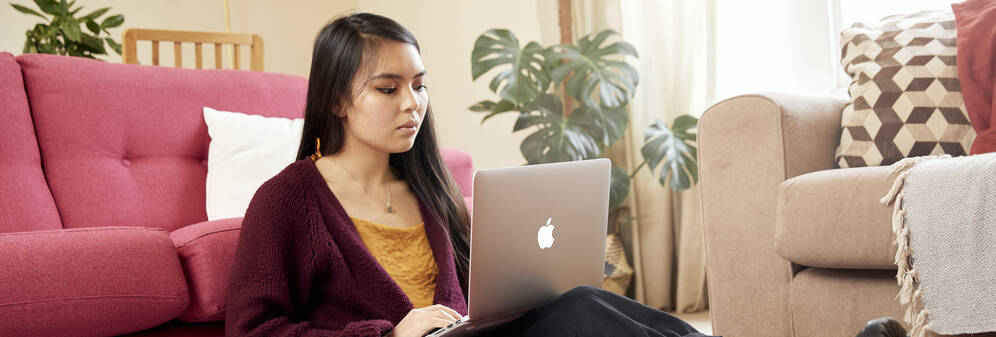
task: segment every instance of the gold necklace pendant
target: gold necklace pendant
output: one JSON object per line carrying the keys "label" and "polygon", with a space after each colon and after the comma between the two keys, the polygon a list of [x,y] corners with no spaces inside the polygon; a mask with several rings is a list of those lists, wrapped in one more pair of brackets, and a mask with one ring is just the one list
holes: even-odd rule
{"label": "gold necklace pendant", "polygon": [[[389,180],[388,185],[388,189],[387,202],[386,202],[375,195],[361,182],[360,183],[366,193],[370,196],[376,199],[381,202],[385,202],[385,209],[386,213],[393,213],[393,208],[391,204],[391,183]],[[358,182],[360,181],[349,171],[346,167],[339,162],[339,166],[351,177]]]}

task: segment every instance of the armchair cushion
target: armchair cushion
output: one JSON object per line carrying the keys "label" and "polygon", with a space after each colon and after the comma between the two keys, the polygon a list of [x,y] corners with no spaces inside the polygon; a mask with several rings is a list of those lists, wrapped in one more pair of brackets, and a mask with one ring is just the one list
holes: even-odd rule
{"label": "armchair cushion", "polygon": [[889,191],[893,181],[886,166],[836,169],[813,172],[788,179],[780,185],[776,212],[775,249],[780,256],[798,265],[836,269],[871,269],[894,270],[893,257],[896,249],[892,242],[895,238],[891,228],[891,208],[880,204],[879,200]]}
{"label": "armchair cushion", "polygon": [[0,234],[0,252],[5,264],[0,280],[0,326],[6,336],[54,336],[77,335],[84,331],[86,335],[117,335],[152,328],[177,317],[189,303],[187,287],[172,243],[164,230],[133,227],[95,227],[82,229],[53,230]]}

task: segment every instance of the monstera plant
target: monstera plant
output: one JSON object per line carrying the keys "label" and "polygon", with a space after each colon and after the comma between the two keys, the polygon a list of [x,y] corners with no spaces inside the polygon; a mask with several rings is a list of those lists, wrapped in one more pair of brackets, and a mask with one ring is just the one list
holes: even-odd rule
{"label": "monstera plant", "polygon": [[[110,8],[100,8],[80,17],[74,17],[84,7],[80,6],[74,8],[76,1],[57,0],[33,0],[41,12],[52,16],[50,18],[30,8],[16,4],[9,4],[17,11],[43,19],[44,23],[37,23],[31,30],[27,30],[23,53],[40,53],[66,55],[92,58],[96,55],[104,55],[108,53],[104,43],[117,54],[121,54],[121,45],[111,38],[108,29],[120,26],[124,21],[124,17],[120,15],[113,15],[100,20],[99,18],[110,10]],[[102,38],[101,34],[106,32],[107,36]],[[87,31],[82,30],[81,25],[85,26]]]}
{"label": "monstera plant", "polygon": [[[638,70],[623,60],[627,56],[638,57],[635,47],[622,40],[609,41],[617,32],[606,30],[582,37],[573,45],[564,44],[544,47],[536,42],[529,42],[523,48],[514,34],[504,29],[492,29],[479,36],[472,51],[472,76],[475,81],[493,69],[498,69],[488,87],[498,95],[497,100],[485,100],[472,105],[469,109],[483,114],[482,123],[499,114],[518,113],[513,132],[529,132],[519,149],[529,164],[534,164],[597,158],[622,137],[627,127],[628,115],[627,107],[639,82]],[[669,126],[660,120],[645,129],[644,144],[641,150],[644,161],[630,173],[613,164],[610,194],[610,209],[616,209],[629,193],[630,180],[645,165],[654,173],[660,166],[659,180],[662,185],[669,184],[676,192],[688,188],[697,181],[696,150],[695,146],[697,118],[682,114]]]}

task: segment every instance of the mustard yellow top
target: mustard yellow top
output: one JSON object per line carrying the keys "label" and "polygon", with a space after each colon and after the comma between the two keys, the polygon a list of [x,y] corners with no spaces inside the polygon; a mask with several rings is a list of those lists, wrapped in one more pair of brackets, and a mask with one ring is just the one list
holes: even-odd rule
{"label": "mustard yellow top", "polygon": [[405,228],[401,228],[383,225],[356,218],[351,218],[355,225],[362,240],[370,252],[409,298],[416,309],[433,305],[433,300],[438,270],[431,247],[427,238],[423,223]]}

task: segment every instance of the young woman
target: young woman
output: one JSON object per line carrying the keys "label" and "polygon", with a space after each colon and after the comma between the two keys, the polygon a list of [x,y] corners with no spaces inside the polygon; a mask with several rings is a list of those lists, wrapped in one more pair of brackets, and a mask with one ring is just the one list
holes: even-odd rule
{"label": "young woman", "polygon": [[[435,328],[447,326],[468,312],[466,300],[469,246],[469,217],[463,199],[440,158],[425,81],[427,74],[420,57],[419,44],[408,30],[386,17],[362,13],[342,17],[325,26],[315,40],[302,139],[296,161],[261,186],[254,196],[243,220],[229,290],[226,314],[227,336],[421,336]],[[568,292],[490,333],[494,335],[556,336],[703,336],[689,325],[669,315],[614,294],[589,287],[581,287]]]}

